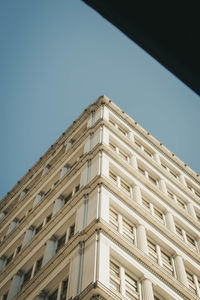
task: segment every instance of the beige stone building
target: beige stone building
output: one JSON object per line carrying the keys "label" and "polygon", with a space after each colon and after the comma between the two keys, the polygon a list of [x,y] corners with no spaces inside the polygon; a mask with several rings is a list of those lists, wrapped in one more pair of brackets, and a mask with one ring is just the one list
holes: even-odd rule
{"label": "beige stone building", "polygon": [[2,200],[0,206],[0,300],[23,299],[52,300],[81,299],[118,300],[123,299],[136,300],[191,300],[200,299],[200,191],[198,175],[193,171],[110,100],[105,95],[89,106],[58,139]]}

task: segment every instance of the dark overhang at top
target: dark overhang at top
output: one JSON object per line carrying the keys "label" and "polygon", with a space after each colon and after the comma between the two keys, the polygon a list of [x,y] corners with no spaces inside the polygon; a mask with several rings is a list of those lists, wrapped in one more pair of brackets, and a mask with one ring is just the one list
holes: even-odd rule
{"label": "dark overhang at top", "polygon": [[140,8],[135,0],[82,0],[96,10],[104,17],[117,27],[158,61],[181,80],[194,91],[200,95],[200,68],[199,55],[200,57],[199,25],[198,6],[193,2],[185,1],[181,1],[178,6],[176,1],[160,1],[155,3],[151,1],[144,2],[140,2]]}

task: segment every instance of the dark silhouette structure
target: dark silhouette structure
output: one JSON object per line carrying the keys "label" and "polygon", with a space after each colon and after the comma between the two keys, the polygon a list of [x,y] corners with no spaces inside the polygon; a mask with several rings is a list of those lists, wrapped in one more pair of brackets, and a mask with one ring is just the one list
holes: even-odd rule
{"label": "dark silhouette structure", "polygon": [[194,91],[200,95],[200,69],[199,56],[200,52],[199,31],[199,21],[197,3],[191,2],[180,2],[179,8],[174,2],[164,2],[162,1],[154,3],[148,1],[144,3],[141,1],[139,7],[136,1],[130,0],[116,1],[118,0],[82,0],[88,4],[140,46]]}

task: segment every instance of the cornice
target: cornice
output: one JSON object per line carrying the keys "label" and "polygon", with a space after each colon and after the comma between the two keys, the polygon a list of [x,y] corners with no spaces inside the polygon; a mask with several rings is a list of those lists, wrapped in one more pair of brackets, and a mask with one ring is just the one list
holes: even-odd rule
{"label": "cornice", "polygon": [[173,153],[169,150],[160,142],[155,138],[147,131],[132,118],[128,115],[121,109],[110,99],[107,96],[103,95],[97,99],[96,103],[102,102],[104,103],[118,115],[123,120],[131,127],[141,135],[145,139],[149,142],[165,156],[170,160],[176,165],[186,174],[199,184],[200,184],[200,180],[199,175],[188,166]]}

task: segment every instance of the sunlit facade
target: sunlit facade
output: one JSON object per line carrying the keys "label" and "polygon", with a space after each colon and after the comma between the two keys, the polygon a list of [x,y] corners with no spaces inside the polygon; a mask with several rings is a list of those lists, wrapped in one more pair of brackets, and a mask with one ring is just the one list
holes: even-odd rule
{"label": "sunlit facade", "polygon": [[101,96],[83,112],[0,202],[0,300],[20,299],[35,300],[97,299],[102,300],[112,299],[147,300],[191,300],[200,299],[200,188],[198,175],[193,171],[136,122],[105,96]]}

